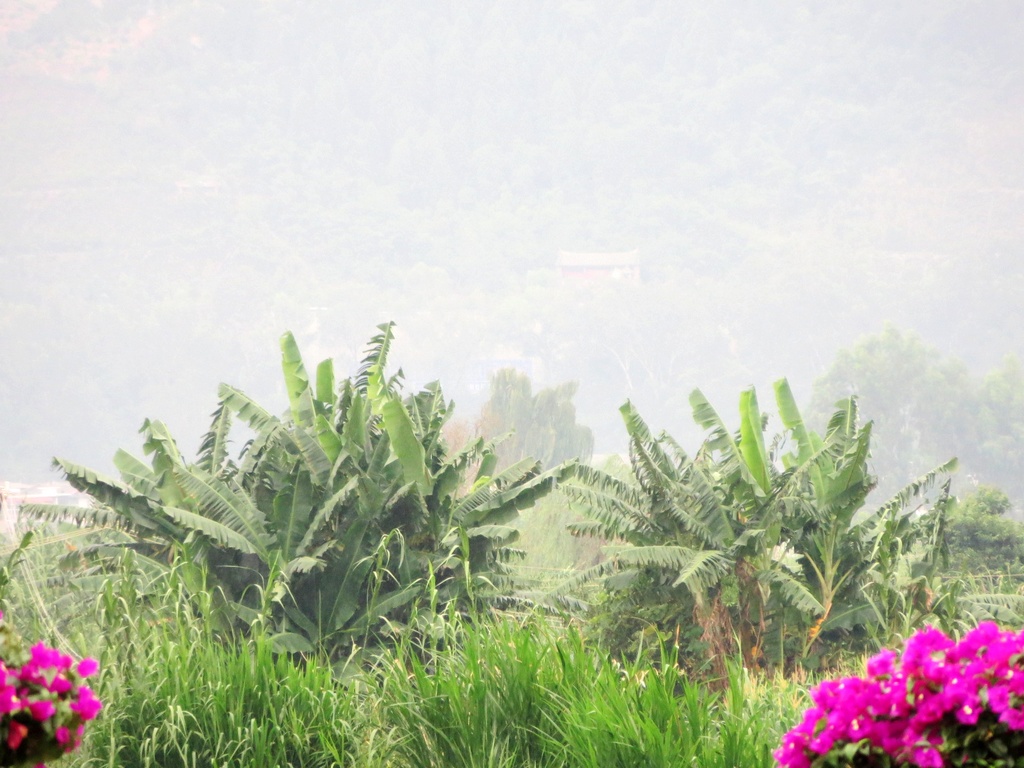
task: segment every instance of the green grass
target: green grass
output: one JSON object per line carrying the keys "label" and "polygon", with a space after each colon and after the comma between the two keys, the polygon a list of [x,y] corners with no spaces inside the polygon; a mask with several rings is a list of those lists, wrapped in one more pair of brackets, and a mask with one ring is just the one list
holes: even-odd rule
{"label": "green grass", "polygon": [[70,768],[199,768],[203,766],[355,766],[361,768],[516,768],[655,768],[671,766],[766,768],[773,765],[770,753],[805,705],[804,685],[753,678],[733,664],[728,680],[713,687],[694,680],[674,664],[651,664],[658,651],[621,664],[587,640],[574,624],[534,615],[495,614],[472,623],[444,616],[443,633],[428,646],[408,638],[371,668],[349,669],[342,680],[324,658],[273,656],[269,638],[259,635],[224,639],[201,617],[212,614],[212,605],[187,600],[174,577],[161,582],[145,581],[127,567],[119,576],[80,589],[23,578],[46,570],[40,561],[22,572],[10,595],[12,617],[26,636],[45,635],[70,652],[100,656],[103,670],[96,686],[106,707],[88,731],[83,750],[59,763]]}
{"label": "green grass", "polygon": [[768,767],[784,726],[796,719],[802,701],[786,682],[779,687],[757,684],[735,667],[723,691],[688,680],[676,666],[658,668],[642,663],[620,665],[586,643],[578,632],[535,618],[524,620],[500,617],[478,626],[451,626],[446,648],[432,651],[407,644],[380,665],[339,682],[323,660],[273,657],[267,639],[251,638],[228,645],[214,640],[195,622],[169,621],[149,628],[134,641],[133,663],[112,666],[101,690],[107,707],[91,734],[78,766],[323,766],[499,768],[722,766]]}
{"label": "green grass", "polygon": [[780,688],[756,686],[735,666],[722,692],[688,679],[683,671],[670,664],[659,668],[646,663],[618,664],[587,644],[575,628],[563,629],[535,617],[521,622],[505,620],[463,631],[458,648],[431,659],[436,666],[430,670],[415,658],[398,659],[385,678],[393,694],[385,711],[397,731],[405,735],[396,748],[400,765],[477,767],[486,766],[631,766],[655,768],[673,766],[772,766],[771,751],[778,743],[786,724],[794,720],[802,707],[803,699],[775,695],[782,690],[790,694],[789,683]]}

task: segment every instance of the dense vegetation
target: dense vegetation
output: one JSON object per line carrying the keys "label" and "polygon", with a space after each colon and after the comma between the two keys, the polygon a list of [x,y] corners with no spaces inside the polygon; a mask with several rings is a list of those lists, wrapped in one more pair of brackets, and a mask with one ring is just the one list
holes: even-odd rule
{"label": "dense vegetation", "polygon": [[[27,508],[29,514],[113,527],[130,533],[132,549],[158,570],[178,562],[194,592],[214,595],[216,616],[227,628],[259,622],[270,629],[276,651],[327,653],[330,658],[351,660],[354,653],[376,646],[381,633],[402,634],[421,607],[443,612],[450,605],[463,610],[488,597],[510,598],[509,575],[517,529],[509,525],[521,509],[547,494],[567,467],[542,472],[539,462],[526,458],[499,469],[494,446],[480,437],[450,451],[442,433],[450,408],[436,382],[404,400],[400,397],[401,374],[387,376],[385,369],[394,326],[382,324],[357,377],[336,382],[331,360],[322,361],[311,381],[291,333],[281,338],[282,366],[291,407],[287,419],[277,418],[234,387],[222,384],[213,422],[196,461],[187,464],[162,422],[146,422],[143,428],[150,465],[120,450],[114,460],[122,479],[108,478],[61,458],[56,461],[71,483],[103,504],[92,510],[42,505]],[[235,462],[229,456],[232,414],[255,431]]]}
{"label": "dense vegetation", "polygon": [[[932,621],[955,633],[983,618],[1024,625],[1024,600],[1014,573],[1001,574],[1003,557],[1021,551],[1022,525],[1005,518],[1006,494],[985,487],[958,506],[949,493],[950,460],[875,508],[864,506],[875,481],[869,469],[871,424],[861,424],[853,397],[841,402],[821,435],[806,425],[785,379],[774,387],[783,432],[771,438],[753,388],[740,393],[739,428],[734,430],[698,389],[690,395],[694,418],[708,436],[692,456],[667,433],[654,436],[631,402],[620,409],[630,436],[630,463],[600,470],[570,461],[543,472],[540,462],[507,456],[503,470],[494,444],[478,437],[450,446],[443,431],[450,408],[436,383],[403,397],[402,375],[385,372],[394,329],[387,323],[371,341],[357,376],[338,380],[328,359],[310,377],[291,333],[280,340],[288,409],[280,418],[227,384],[195,461],[186,460],[160,421],[143,426],[147,462],[118,451],[119,480],[59,459],[67,478],[98,502],[89,510],[38,505],[25,510],[48,524],[12,552],[0,572],[0,610],[27,633],[47,638],[69,652],[102,656],[105,711],[71,766],[303,765],[402,766],[772,766],[771,751],[804,705],[808,675],[844,666]],[[517,518],[533,502],[576,510],[574,534],[603,537],[605,551],[587,550],[598,563],[545,580],[517,565],[511,542],[545,518]],[[571,411],[571,388],[548,392],[567,437],[580,434]],[[249,436],[236,458],[229,452],[235,418]],[[519,387],[523,408],[545,400]],[[565,549],[559,564],[572,570],[575,553]],[[600,589],[575,590],[600,576]]]}
{"label": "dense vegetation", "polygon": [[[102,659],[104,712],[74,764],[82,766],[667,766],[762,767],[803,704],[807,682],[931,621],[955,633],[983,618],[1024,624],[1024,534],[1014,518],[1024,496],[1024,381],[1017,357],[1024,342],[1022,16],[1012,4],[943,0],[920,4],[699,4],[636,0],[600,7],[573,0],[370,4],[254,3],[249,0],[20,0],[0,11],[0,480],[42,480],[54,452],[61,472],[98,502],[88,511],[37,507],[37,534],[0,567],[0,610],[28,636]],[[637,251],[640,278],[581,281],[559,271],[558,253]],[[775,415],[762,413],[754,389],[782,376]],[[384,370],[397,340],[413,379]],[[400,320],[401,338],[389,323],[364,351],[364,330],[389,316]],[[122,449],[145,414],[140,457]],[[713,408],[740,393],[739,419]],[[285,326],[279,369],[267,343]],[[298,344],[326,362],[307,371]]]}
{"label": "dense vegetation", "polygon": [[[213,633],[173,575],[158,595],[132,577],[129,568],[71,621],[68,606],[54,624],[34,621],[42,604],[18,600],[17,620],[30,632],[67,631],[63,645],[101,654],[104,709],[81,753],[61,763],[68,766],[122,766],[129,768],[268,765],[389,767],[570,768],[613,765],[664,768],[694,763],[704,766],[767,768],[786,724],[796,720],[805,696],[800,685],[781,681],[769,684],[733,666],[726,686],[709,689],[670,663],[654,668],[645,660],[619,664],[588,643],[576,628],[540,618],[511,616],[474,625],[447,617],[443,633],[427,644],[404,643],[372,666],[350,671],[342,682],[322,657],[310,654],[300,661],[274,653],[271,640],[259,631],[230,641]],[[13,598],[26,598],[24,581]],[[37,561],[25,574],[46,566]]]}

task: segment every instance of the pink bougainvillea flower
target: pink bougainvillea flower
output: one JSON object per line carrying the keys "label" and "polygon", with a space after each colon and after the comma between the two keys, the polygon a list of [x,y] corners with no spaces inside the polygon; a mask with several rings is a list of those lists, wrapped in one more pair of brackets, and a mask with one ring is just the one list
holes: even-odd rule
{"label": "pink bougainvillea flower", "polygon": [[92,658],[84,658],[79,663],[77,668],[79,676],[88,677],[96,673],[99,666],[97,661]]}
{"label": "pink bougainvillea flower", "polygon": [[799,724],[786,734],[774,756],[782,768],[808,768],[823,756],[835,758],[838,750],[857,749],[864,758],[875,749],[899,764],[930,768],[942,768],[955,754],[958,761],[972,728],[986,728],[986,739],[1007,738],[1017,749],[1024,740],[1024,634],[1000,630],[994,623],[984,622],[957,643],[935,628],[927,627],[909,638],[901,655],[887,649],[868,660],[866,677],[824,681],[810,692],[813,703]]}
{"label": "pink bougainvillea flower", "polygon": [[69,705],[72,711],[77,712],[83,720],[88,721],[94,719],[102,708],[100,700],[96,698],[91,690],[88,686],[81,686],[78,691],[79,695],[78,700],[73,702]]}
{"label": "pink bougainvillea flower", "polygon": [[29,710],[33,718],[38,721],[43,721],[53,716],[56,710],[56,708],[52,701],[45,699],[33,701],[29,704]]}

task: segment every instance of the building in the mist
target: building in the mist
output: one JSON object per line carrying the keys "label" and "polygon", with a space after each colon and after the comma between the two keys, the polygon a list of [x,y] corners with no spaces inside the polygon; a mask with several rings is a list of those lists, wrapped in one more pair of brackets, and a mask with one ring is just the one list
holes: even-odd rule
{"label": "building in the mist", "polygon": [[0,483],[0,534],[6,537],[14,537],[20,508],[24,504],[53,504],[65,506],[87,507],[91,504],[89,495],[78,492],[69,484],[64,482],[41,484],[36,485],[4,481]]}
{"label": "building in the mist", "polygon": [[557,262],[560,275],[564,279],[583,282],[602,280],[619,280],[640,282],[640,261],[637,249],[625,252],[578,252],[560,251]]}

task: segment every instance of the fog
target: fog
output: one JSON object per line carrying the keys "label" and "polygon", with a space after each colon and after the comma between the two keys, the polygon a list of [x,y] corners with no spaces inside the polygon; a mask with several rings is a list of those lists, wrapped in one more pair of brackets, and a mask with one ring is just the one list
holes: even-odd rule
{"label": "fog", "polygon": [[[394,319],[398,328],[392,360],[413,388],[437,378],[470,426],[487,396],[488,374],[507,364],[528,372],[537,387],[578,380],[577,419],[594,429],[598,454],[626,450],[618,406],[632,398],[651,425],[695,445],[687,396],[697,386],[731,420],[741,388],[755,384],[768,411],[771,381],[786,375],[803,404],[843,350],[888,327],[911,335],[977,382],[1024,346],[1024,6],[1014,1],[699,3],[667,2],[320,3],[241,0],[8,0],[0,3],[0,480],[35,481],[53,476],[52,455],[107,471],[116,448],[142,453],[137,430],[145,418],[165,420],[188,456],[196,450],[223,380],[240,387],[273,410],[286,409],[277,343],[284,330],[294,331],[309,365],[330,355],[342,371],[353,371],[376,325]],[[1001,452],[1024,458],[1024,431]],[[1014,390],[1015,418],[1024,430],[1024,392]]]}

